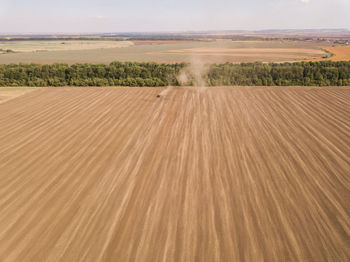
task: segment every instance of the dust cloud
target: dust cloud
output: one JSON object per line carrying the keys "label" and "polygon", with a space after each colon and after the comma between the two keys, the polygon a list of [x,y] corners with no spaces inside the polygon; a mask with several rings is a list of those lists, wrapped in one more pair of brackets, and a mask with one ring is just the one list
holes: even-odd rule
{"label": "dust cloud", "polygon": [[207,81],[206,76],[209,71],[209,65],[203,61],[203,60],[198,57],[193,57],[190,62],[188,66],[183,69],[179,74],[177,78],[177,79],[181,86],[191,86],[200,87],[199,91],[205,91],[206,87],[208,86],[208,82]]}
{"label": "dust cloud", "polygon": [[173,86],[169,86],[157,95],[159,96],[157,97],[162,97],[167,95],[170,91],[174,89],[174,87]]}

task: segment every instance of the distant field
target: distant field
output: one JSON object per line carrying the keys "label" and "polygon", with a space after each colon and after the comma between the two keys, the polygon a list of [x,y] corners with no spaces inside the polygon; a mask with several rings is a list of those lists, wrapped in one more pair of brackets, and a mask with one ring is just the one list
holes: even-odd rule
{"label": "distant field", "polygon": [[12,50],[13,52],[28,53],[36,52],[55,51],[83,50],[101,49],[108,48],[118,48],[131,46],[134,44],[130,41],[92,41],[88,40],[84,41],[75,41],[69,40],[71,41],[22,41],[4,42],[0,42],[0,49],[5,50]]}
{"label": "distant field", "polygon": [[333,46],[335,47],[330,47],[324,48],[328,51],[333,54],[335,55],[331,57],[327,60],[336,61],[341,61],[350,60],[350,46]]}
{"label": "distant field", "polygon": [[[191,88],[185,87],[168,89],[160,88],[85,88],[44,88],[0,104],[0,261],[13,262],[54,261],[94,262],[99,261],[186,262],[253,261],[260,262],[301,261],[333,262],[349,261],[350,211],[350,89],[337,87],[283,87],[277,88],[243,87]],[[155,98],[161,91],[163,96]]]}
{"label": "distant field", "polygon": [[205,41],[136,41],[132,42],[96,41],[65,41],[27,42],[23,41],[19,42],[8,42],[0,44],[0,48],[4,50],[10,49],[21,53],[8,53],[0,54],[0,63],[4,64],[25,62],[48,63],[61,62],[70,64],[79,63],[109,63],[116,60],[120,61],[159,62],[169,63],[178,62],[190,62],[194,59],[199,59],[207,63],[237,62],[252,62],[256,61],[267,62],[279,62],[320,59],[327,54],[321,49],[330,45],[324,43],[301,41],[233,41],[229,40]]}
{"label": "distant field", "polygon": [[167,51],[159,53],[164,54],[174,54],[192,56],[198,57],[209,56],[218,58],[222,57],[224,59],[231,57],[234,59],[239,59],[243,62],[251,60],[259,61],[277,61],[280,59],[293,60],[297,57],[302,57],[310,59],[314,59],[324,55],[324,51],[315,49],[295,48],[190,48],[192,49],[172,50]]}

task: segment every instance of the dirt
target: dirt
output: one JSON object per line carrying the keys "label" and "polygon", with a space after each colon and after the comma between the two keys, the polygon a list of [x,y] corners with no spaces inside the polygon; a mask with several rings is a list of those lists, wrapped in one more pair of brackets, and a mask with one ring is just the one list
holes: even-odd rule
{"label": "dirt", "polygon": [[334,55],[328,59],[326,60],[339,61],[346,61],[350,60],[350,46],[334,46],[336,47],[332,47],[324,48],[328,51]]}
{"label": "dirt", "polygon": [[213,56],[220,57],[225,60],[225,57],[240,57],[244,59],[251,58],[255,59],[256,61],[274,59],[289,59],[293,60],[299,57],[319,58],[326,54],[321,50],[313,49],[291,48],[193,48],[189,49],[175,50],[170,50],[163,52],[155,52],[151,54],[172,54],[192,56]]}
{"label": "dirt", "polygon": [[139,40],[137,41],[133,41],[131,42],[135,45],[160,45],[177,44],[190,43],[194,41],[180,40]]}
{"label": "dirt", "polygon": [[[326,53],[320,49],[330,45],[325,43],[298,41],[239,41],[223,40],[210,42],[202,41],[137,41],[134,43],[130,42],[104,41],[95,43],[86,41],[84,45],[75,44],[69,45],[61,42],[55,43],[36,42],[32,43],[17,43],[17,49],[38,50],[51,50],[48,52],[32,52],[1,54],[0,64],[21,63],[56,63],[56,62],[72,64],[77,63],[101,63],[108,64],[114,61],[162,62],[160,63],[191,62],[194,57],[198,57],[202,60],[208,63],[221,63],[230,62],[234,63],[247,62],[289,62],[322,58]],[[112,44],[120,45],[117,43],[130,43],[132,46],[120,48],[106,48]],[[185,51],[178,52],[178,50],[191,50],[184,52]],[[71,50],[77,47],[79,50]],[[60,51],[52,51],[58,48]],[[13,46],[7,48],[14,48]]]}
{"label": "dirt", "polygon": [[29,93],[0,105],[0,261],[185,261],[349,261],[350,253],[350,88],[309,88],[297,87],[275,88],[242,87],[226,88],[173,88],[161,98],[156,97],[164,88],[85,88],[48,88]]}
{"label": "dirt", "polygon": [[26,41],[0,42],[0,49],[5,49],[3,50],[9,49],[16,53],[18,52],[23,53],[41,52],[62,51],[90,50],[99,49],[104,49],[123,48],[133,46],[133,43],[130,41],[97,41],[87,40],[83,41],[73,40],[67,41]]}
{"label": "dirt", "polygon": [[37,88],[18,87],[0,87],[0,103],[13,99],[19,96],[23,95],[28,92],[36,90]]}

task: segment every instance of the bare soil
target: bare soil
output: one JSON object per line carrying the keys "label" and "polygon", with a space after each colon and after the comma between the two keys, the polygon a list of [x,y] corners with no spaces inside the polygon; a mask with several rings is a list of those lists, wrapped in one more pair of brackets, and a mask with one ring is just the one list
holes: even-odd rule
{"label": "bare soil", "polygon": [[133,43],[130,41],[98,41],[86,40],[82,41],[74,40],[70,40],[66,41],[22,41],[0,42],[0,49],[6,50],[7,49],[12,50],[15,54],[16,52],[25,53],[40,52],[61,51],[84,50],[103,49],[120,48],[133,46]]}
{"label": "bare soil", "polygon": [[13,99],[26,93],[32,91],[36,90],[37,88],[19,87],[0,87],[0,103]]}
{"label": "bare soil", "polygon": [[313,88],[293,87],[279,88],[235,87],[231,88],[173,88],[157,99],[163,88],[48,88],[29,93],[0,105],[0,261],[153,261],[318,261],[350,261],[350,88]]}
{"label": "bare soil", "polygon": [[194,56],[213,56],[224,57],[228,56],[241,57],[252,57],[257,60],[269,58],[285,58],[294,59],[295,57],[299,57],[318,58],[325,54],[322,50],[313,49],[293,48],[190,48],[192,49],[172,50],[158,53],[165,54],[180,54]]}
{"label": "bare soil", "polygon": [[131,42],[135,45],[161,45],[176,44],[180,44],[193,42],[194,41],[180,40],[136,40],[138,41],[133,41]]}
{"label": "bare soil", "polygon": [[328,51],[334,55],[328,59],[326,60],[339,61],[346,61],[350,60],[350,46],[333,46],[335,47],[330,47],[324,48]]}
{"label": "bare soil", "polygon": [[[37,41],[37,42],[24,41],[15,43],[11,46],[3,46],[3,48],[18,50],[26,50],[28,52],[0,54],[0,64],[21,63],[66,63],[70,64],[79,63],[101,63],[108,64],[113,61],[159,62],[163,63],[190,62],[194,59],[198,58],[207,63],[221,63],[230,62],[234,63],[247,62],[289,62],[307,60],[321,59],[326,53],[320,49],[330,46],[329,43],[325,43],[298,41],[239,41],[223,40],[221,41],[136,41],[132,42],[122,41],[86,41],[81,44],[77,41],[58,42]],[[116,48],[112,48],[114,44]]]}

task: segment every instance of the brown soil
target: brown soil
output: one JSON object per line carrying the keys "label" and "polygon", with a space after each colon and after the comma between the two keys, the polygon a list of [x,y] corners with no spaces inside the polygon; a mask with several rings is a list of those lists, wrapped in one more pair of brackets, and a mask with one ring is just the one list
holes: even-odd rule
{"label": "brown soil", "polygon": [[235,88],[173,88],[160,98],[156,98],[163,88],[54,88],[42,89],[0,104],[0,261],[192,261],[349,261],[350,253],[350,88]]}
{"label": "brown soil", "polygon": [[334,46],[336,47],[332,47],[324,48],[328,51],[333,54],[335,55],[331,57],[327,60],[338,61],[345,61],[350,60],[350,46]]}
{"label": "brown soil", "polygon": [[215,56],[224,58],[225,57],[249,57],[253,58],[257,60],[273,58],[279,58],[292,59],[305,57],[312,58],[320,58],[325,53],[321,50],[315,49],[289,48],[190,48],[192,49],[172,50],[161,52],[154,52],[150,54],[178,54],[192,56]]}
{"label": "brown soil", "polygon": [[131,42],[135,45],[162,45],[173,44],[177,44],[188,43],[192,41],[182,40],[139,40],[137,41],[133,41]]}
{"label": "brown soil", "polygon": [[122,48],[131,46],[134,44],[129,41],[89,41],[91,40],[83,41],[71,40],[69,41],[26,41],[0,42],[0,48],[5,50],[8,49],[12,50],[15,53],[19,52],[28,53],[36,52],[67,51],[87,50],[104,49]]}
{"label": "brown soil", "polygon": [[22,87],[24,88],[12,87],[7,88],[1,87],[0,88],[0,103],[13,99],[26,93],[35,90],[34,88],[30,88]]}

